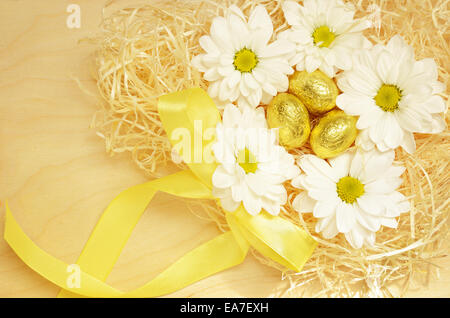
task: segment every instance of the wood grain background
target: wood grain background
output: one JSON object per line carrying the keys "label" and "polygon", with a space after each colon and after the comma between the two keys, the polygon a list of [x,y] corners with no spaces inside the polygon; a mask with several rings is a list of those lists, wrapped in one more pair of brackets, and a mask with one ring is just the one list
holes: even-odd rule
{"label": "wood grain background", "polygon": [[[93,47],[77,44],[80,38],[95,35],[106,0],[1,0],[0,5],[0,255],[0,297],[54,297],[59,289],[28,268],[14,253],[3,240],[4,202],[7,197],[12,211],[26,233],[44,250],[67,263],[75,262],[101,213],[111,199],[127,187],[146,181],[143,173],[134,166],[128,155],[109,157],[105,152],[104,143],[89,126],[96,107],[96,100],[81,91],[73,78],[78,78],[83,86],[95,94],[96,88],[88,69]],[[189,250],[219,234],[214,225],[191,216],[184,203],[166,195],[157,196],[138,224],[107,282],[122,290],[138,287],[149,280]],[[184,297],[268,297],[287,285],[281,280],[279,272],[261,264],[249,256],[243,264],[194,284],[169,296]],[[450,261],[447,257],[440,263],[442,267],[441,276],[433,279],[428,288],[414,285],[407,296],[429,297],[450,297]],[[71,3],[80,4],[82,17],[80,29],[70,29],[66,27],[67,7]],[[289,296],[300,296],[299,291]]]}

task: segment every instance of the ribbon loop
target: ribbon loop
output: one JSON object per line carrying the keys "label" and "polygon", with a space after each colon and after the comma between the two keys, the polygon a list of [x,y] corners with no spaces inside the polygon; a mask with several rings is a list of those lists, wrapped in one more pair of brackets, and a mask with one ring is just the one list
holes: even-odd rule
{"label": "ribbon loop", "polygon": [[[254,217],[248,214],[242,206],[235,212],[225,214],[231,231],[220,235],[188,253],[151,281],[136,290],[124,293],[115,289],[104,282],[112,269],[136,224],[157,191],[161,191],[180,197],[202,199],[213,199],[211,179],[217,165],[213,160],[205,160],[210,145],[203,145],[203,130],[214,130],[220,119],[220,115],[212,100],[202,89],[197,88],[171,94],[161,97],[158,106],[163,125],[173,146],[178,146],[178,136],[187,135],[190,142],[181,146],[182,154],[190,170],[183,171],[130,188],[124,191],[113,200],[102,215],[76,263],[81,267],[81,288],[72,288],[66,285],[68,265],[43,251],[24,233],[13,217],[7,204],[4,238],[16,253],[28,266],[47,279],[64,289],[60,292],[59,297],[85,296],[92,297],[155,297],[173,292],[208,276],[239,264],[244,260],[250,245],[264,255],[288,268],[299,272],[312,253],[317,243],[304,231],[297,226],[282,218],[271,215],[264,211]],[[196,151],[200,145],[200,159]]]}
{"label": "ribbon loop", "polygon": [[235,211],[233,216],[236,220],[237,225],[240,227],[240,231],[251,245],[263,255],[296,272],[300,272],[307,261],[313,252],[317,244],[315,240],[302,229],[288,221],[280,217],[271,215],[265,211],[255,216],[248,214],[242,207]]}
{"label": "ribbon loop", "polygon": [[56,285],[64,289],[58,297],[77,297],[81,296],[92,297],[156,297],[174,292],[208,276],[240,264],[244,259],[247,253],[236,241],[231,232],[226,232],[207,242],[188,253],[147,284],[133,291],[123,292],[116,289],[83,270],[80,271],[80,286],[74,287],[68,286],[67,281],[68,275],[67,270],[69,265],[48,254],[37,246],[22,230],[10,212],[8,205],[6,205],[5,240],[22,260],[32,269]]}
{"label": "ribbon loop", "polygon": [[203,199],[211,199],[211,191],[190,171],[182,171],[177,173],[139,185],[129,188],[117,196],[110,204],[101,217],[83,250],[77,262],[81,269],[80,275],[81,287],[72,288],[66,284],[68,275],[67,270],[69,265],[53,257],[38,247],[23,231],[10,212],[8,204],[6,204],[5,240],[22,260],[32,269],[47,279],[63,289],[58,296],[63,297],[75,297],[79,296],[96,297],[155,297],[176,291],[206,277],[241,263],[247,254],[248,248],[243,248],[236,240],[231,232],[224,233],[188,253],[147,284],[133,291],[124,293],[115,289],[104,282],[112,269],[137,222],[156,192],[160,191],[181,197]]}
{"label": "ribbon loop", "polygon": [[[87,242],[77,262],[81,269],[99,279],[103,281],[107,278],[137,223],[148,205],[157,191],[165,192],[180,197],[202,199],[211,199],[211,191],[190,171],[180,171],[180,172],[142,184],[134,186],[124,191],[113,200],[105,210]],[[70,297],[68,293],[63,291],[58,295],[61,297]]]}
{"label": "ribbon loop", "polygon": [[169,94],[161,97],[158,103],[158,111],[165,130],[171,143],[177,150],[183,152],[179,154],[188,165],[191,171],[208,186],[212,189],[212,184],[211,177],[217,166],[211,152],[207,146],[202,143],[209,137],[209,144],[213,143],[214,135],[208,136],[210,132],[214,132],[217,125],[220,121],[221,117],[219,112],[213,101],[205,91],[199,88],[193,88]]}

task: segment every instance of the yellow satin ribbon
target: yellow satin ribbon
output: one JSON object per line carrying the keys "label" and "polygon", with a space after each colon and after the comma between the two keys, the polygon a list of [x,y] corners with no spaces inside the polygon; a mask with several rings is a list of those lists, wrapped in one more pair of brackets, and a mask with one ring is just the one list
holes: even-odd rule
{"label": "yellow satin ribbon", "polygon": [[[183,171],[130,188],[118,195],[108,206],[94,229],[77,262],[80,267],[80,286],[70,287],[67,281],[69,276],[68,269],[69,265],[53,257],[38,247],[22,230],[6,204],[5,240],[15,252],[28,266],[48,280],[62,288],[59,297],[156,297],[174,292],[206,277],[237,265],[243,261],[251,246],[267,257],[299,273],[318,243],[303,230],[286,220],[263,211],[256,216],[249,215],[242,206],[232,213],[226,213],[226,218],[231,230],[203,244],[185,255],[152,280],[140,288],[126,292],[119,291],[104,282],[111,271],[137,222],[156,192],[160,191],[184,198],[213,199],[211,177],[216,167],[215,163],[189,163],[190,170]],[[173,145],[178,141],[173,139],[175,130],[181,127],[187,129],[192,137],[198,128],[194,121],[199,120],[203,125],[202,129],[214,128],[220,120],[220,114],[210,97],[201,89],[195,88],[163,96],[159,101],[158,108],[163,125]],[[191,154],[194,154],[194,144],[191,144]]]}

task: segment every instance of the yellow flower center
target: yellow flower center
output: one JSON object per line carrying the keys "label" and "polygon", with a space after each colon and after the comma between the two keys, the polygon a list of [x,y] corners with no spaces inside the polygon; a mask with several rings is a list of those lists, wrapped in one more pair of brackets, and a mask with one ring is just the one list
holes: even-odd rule
{"label": "yellow flower center", "polygon": [[246,148],[244,149],[239,151],[238,156],[238,161],[239,165],[243,168],[247,175],[249,173],[254,173],[257,169],[258,168],[258,164],[254,155]]}
{"label": "yellow flower center", "polygon": [[393,112],[398,109],[400,101],[402,97],[402,92],[397,86],[393,85],[383,84],[374,98],[376,103],[383,111],[388,112]]}
{"label": "yellow flower center", "polygon": [[235,54],[234,61],[234,65],[236,70],[240,71],[242,73],[246,73],[250,72],[257,66],[258,62],[258,58],[255,53],[251,50],[246,48],[243,48]]}
{"label": "yellow flower center", "polygon": [[314,42],[314,44],[318,45],[320,47],[329,47],[334,40],[336,36],[329,28],[328,26],[320,26],[315,29],[312,35]]}
{"label": "yellow flower center", "polygon": [[357,198],[358,198],[364,194],[364,186],[358,179],[348,176],[340,179],[337,184],[337,193],[340,199],[344,202],[351,204],[355,202]]}

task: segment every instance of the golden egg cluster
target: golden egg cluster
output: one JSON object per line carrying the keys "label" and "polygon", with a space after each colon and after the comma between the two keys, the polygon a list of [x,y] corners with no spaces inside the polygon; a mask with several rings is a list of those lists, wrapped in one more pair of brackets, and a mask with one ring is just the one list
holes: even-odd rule
{"label": "golden egg cluster", "polygon": [[[269,128],[279,128],[279,143],[287,149],[301,148],[309,139],[311,147],[315,154],[321,158],[332,158],[343,152],[351,146],[355,140],[357,135],[356,118],[348,115],[340,110],[334,110],[339,91],[334,81],[322,72],[318,70],[311,73],[304,71],[294,73],[289,80],[289,92],[277,94],[267,107],[267,119]],[[318,121],[311,132],[311,120],[313,116],[318,117]]]}

